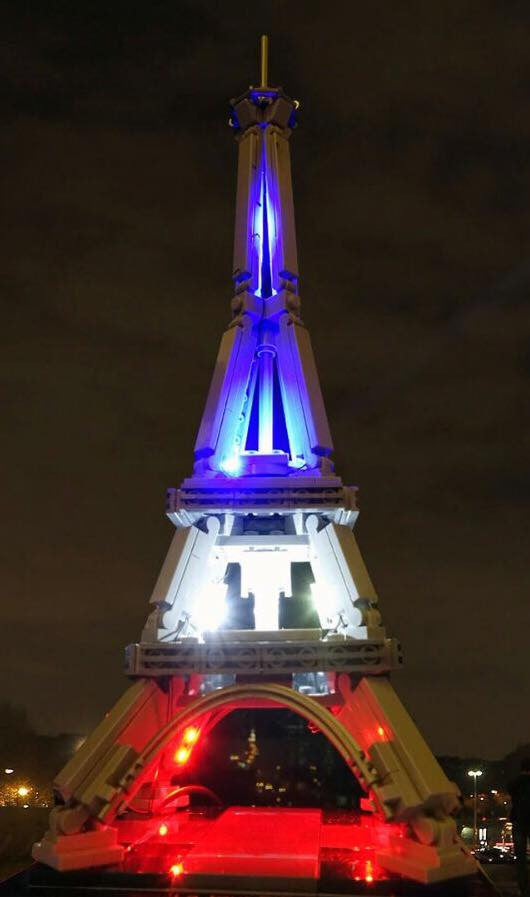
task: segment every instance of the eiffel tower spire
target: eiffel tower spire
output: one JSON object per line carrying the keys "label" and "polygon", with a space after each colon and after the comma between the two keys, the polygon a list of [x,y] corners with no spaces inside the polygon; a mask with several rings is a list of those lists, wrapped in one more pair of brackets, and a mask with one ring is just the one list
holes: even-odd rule
{"label": "eiffel tower spire", "polygon": [[301,474],[323,477],[332,473],[330,457],[333,446],[309,335],[300,317],[299,279],[290,160],[290,137],[296,124],[298,104],[280,88],[268,85],[268,38],[261,37],[261,83],[231,102],[231,123],[238,146],[238,166],[233,267],[234,297],[232,301],[233,318],[222,339],[206,405],[195,446],[195,474],[201,476],[297,476]]}

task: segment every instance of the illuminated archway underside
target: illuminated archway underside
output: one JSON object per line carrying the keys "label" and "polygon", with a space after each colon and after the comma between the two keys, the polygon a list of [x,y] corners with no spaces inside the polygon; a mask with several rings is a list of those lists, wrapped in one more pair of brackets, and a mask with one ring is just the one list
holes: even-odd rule
{"label": "illuminated archway underside", "polygon": [[430,759],[430,752],[386,678],[362,678],[354,680],[344,673],[338,679],[338,690],[329,709],[318,700],[275,682],[236,685],[200,696],[187,694],[183,680],[175,677],[163,691],[153,680],[140,680],[133,685],[82,746],[55,781],[67,804],[53,811],[51,830],[34,851],[36,858],[62,869],[86,865],[86,849],[102,863],[119,862],[124,858],[119,841],[119,819],[143,785],[156,781],[165,756],[172,756],[184,729],[194,723],[203,733],[214,727],[225,713],[241,707],[284,707],[301,715],[321,730],[347,763],[365,791],[369,792],[375,812],[389,821],[408,823],[409,837],[396,839],[391,848],[376,854],[381,867],[427,881],[444,879],[450,867],[452,876],[468,874],[474,866],[457,837],[454,821],[449,814],[458,806],[457,790]]}
{"label": "illuminated archway underside", "polygon": [[[61,870],[118,863],[124,855],[119,839],[121,814],[150,776],[154,793],[161,788],[169,747],[192,721],[203,728],[213,727],[223,714],[241,706],[289,707],[323,731],[369,793],[373,812],[384,820],[404,823],[408,832],[377,854],[383,868],[429,883],[472,873],[477,867],[457,837],[452,813],[458,805],[458,788],[449,782],[393,690],[388,674],[402,663],[400,645],[385,633],[377,595],[352,532],[357,516],[354,487],[344,487],[331,462],[333,447],[309,336],[301,319],[288,138],[296,122],[297,103],[264,82],[232,102],[232,122],[239,148],[234,259],[233,318],[223,337],[197,439],[193,476],[168,493],[166,512],[177,528],[150,600],[150,611],[140,642],[127,648],[126,672],[136,680],[56,778],[55,787],[64,804],[52,810],[49,832],[34,848],[32,856]],[[283,628],[279,607],[309,607],[311,623]],[[304,589],[294,580],[301,564],[307,574]]]}

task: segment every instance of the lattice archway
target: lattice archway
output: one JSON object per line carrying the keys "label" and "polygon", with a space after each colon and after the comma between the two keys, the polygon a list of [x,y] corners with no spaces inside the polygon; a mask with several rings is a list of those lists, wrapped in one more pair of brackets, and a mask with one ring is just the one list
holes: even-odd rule
{"label": "lattice archway", "polygon": [[363,789],[367,790],[376,778],[376,772],[367,760],[361,748],[349,731],[328,709],[312,698],[283,685],[275,683],[254,683],[236,685],[214,691],[191,702],[174,715],[145,745],[133,764],[122,778],[119,789],[99,819],[108,824],[131,803],[143,783],[149,779],[161,755],[186,727],[208,720],[208,728],[215,726],[226,713],[247,706],[257,706],[265,708],[279,707],[291,710],[315,725],[328,739],[345,761]]}

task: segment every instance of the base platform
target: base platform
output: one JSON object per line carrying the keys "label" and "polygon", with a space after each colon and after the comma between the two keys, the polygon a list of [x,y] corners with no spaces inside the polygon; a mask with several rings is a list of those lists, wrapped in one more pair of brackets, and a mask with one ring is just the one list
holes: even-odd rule
{"label": "base platform", "polygon": [[475,873],[448,881],[425,885],[386,871],[378,862],[378,855],[404,834],[403,826],[381,822],[373,814],[354,811],[325,811],[311,808],[217,807],[178,810],[147,820],[140,814],[130,812],[116,822],[119,842],[124,849],[123,862],[101,868],[58,872],[39,863],[0,886],[0,894],[73,897],[102,894],[126,897],[146,893],[165,893],[237,895],[316,895],[377,895],[381,897],[418,897],[429,894],[435,897],[496,897],[495,888]]}
{"label": "base platform", "polygon": [[474,876],[431,885],[422,885],[400,877],[371,883],[340,880],[322,877],[315,888],[305,891],[300,889],[296,880],[276,880],[265,885],[254,877],[210,878],[192,883],[187,881],[173,882],[166,876],[145,873],[139,874],[97,870],[80,872],[60,873],[39,864],[35,864],[0,884],[0,897],[137,897],[161,894],[206,895],[213,897],[284,897],[291,894],[301,897],[370,897],[478,897],[500,897],[500,893],[485,875],[478,873]]}

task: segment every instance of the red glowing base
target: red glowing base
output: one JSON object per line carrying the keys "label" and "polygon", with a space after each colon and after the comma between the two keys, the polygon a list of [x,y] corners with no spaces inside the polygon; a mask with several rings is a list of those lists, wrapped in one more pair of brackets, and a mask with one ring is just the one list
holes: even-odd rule
{"label": "red glowing base", "polygon": [[85,897],[88,892],[95,897],[130,897],[158,893],[243,897],[273,897],[321,895],[340,897],[497,897],[494,887],[479,874],[428,885],[385,872],[377,863],[376,856],[404,833],[400,827],[380,821],[371,814],[357,814],[351,811],[328,812],[317,809],[231,807],[227,809],[183,809],[155,819],[134,815],[117,821],[120,843],[125,846],[125,859],[120,865],[60,872],[39,863],[0,885],[0,895],[24,897]]}
{"label": "red glowing base", "polygon": [[368,883],[389,878],[376,861],[376,852],[389,846],[389,837],[401,834],[401,827],[381,822],[371,815],[361,815],[348,812],[324,814],[320,809],[309,809],[232,807],[222,811],[196,812],[188,811],[153,821],[148,832],[144,820],[129,819],[118,824],[120,841],[127,846],[122,872],[166,874],[174,881],[199,883],[199,879],[221,878],[260,880],[263,890],[268,881],[290,880],[310,889],[322,877]]}

